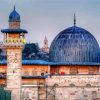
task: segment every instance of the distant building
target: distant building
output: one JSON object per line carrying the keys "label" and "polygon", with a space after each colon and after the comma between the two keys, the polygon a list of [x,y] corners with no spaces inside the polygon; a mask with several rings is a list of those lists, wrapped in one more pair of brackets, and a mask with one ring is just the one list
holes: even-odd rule
{"label": "distant building", "polygon": [[47,37],[45,36],[43,44],[44,42],[44,44],[41,50],[44,52],[49,52],[48,41]]}

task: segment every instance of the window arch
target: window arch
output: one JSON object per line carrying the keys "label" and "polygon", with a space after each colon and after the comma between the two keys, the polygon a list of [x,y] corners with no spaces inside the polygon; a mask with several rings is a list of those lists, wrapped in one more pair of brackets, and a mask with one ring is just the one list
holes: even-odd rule
{"label": "window arch", "polygon": [[86,84],[86,87],[91,87],[91,84]]}
{"label": "window arch", "polygon": [[25,70],[24,73],[25,76],[28,76],[29,74],[29,72]]}
{"label": "window arch", "polygon": [[75,87],[75,84],[72,83],[68,85],[71,87]]}
{"label": "window arch", "polygon": [[75,75],[73,74],[78,74],[78,70],[77,66],[71,66],[70,69],[70,74]]}
{"label": "window arch", "polygon": [[88,67],[88,73],[91,74],[95,74],[96,68],[97,67],[91,66],[93,67]]}

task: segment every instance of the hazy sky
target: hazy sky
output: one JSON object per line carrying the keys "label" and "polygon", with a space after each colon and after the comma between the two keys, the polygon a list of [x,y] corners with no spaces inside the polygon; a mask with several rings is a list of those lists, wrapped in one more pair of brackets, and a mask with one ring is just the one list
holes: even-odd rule
{"label": "hazy sky", "polygon": [[[45,35],[46,35],[49,41],[49,46],[51,43],[51,42],[58,33],[64,29],[69,27],[72,26],[73,26],[73,16],[76,12],[77,26],[84,28],[93,34],[100,44],[100,0],[0,0],[0,29],[7,28],[8,28],[8,19],[9,15],[13,9],[14,4],[16,5],[16,9],[19,14],[20,14],[21,18],[21,27],[26,29],[28,30],[28,34],[26,36],[27,41],[34,42],[38,42],[41,48],[42,44],[43,46],[43,42]],[[3,36],[3,35],[4,34],[0,33],[0,38],[2,42]]]}

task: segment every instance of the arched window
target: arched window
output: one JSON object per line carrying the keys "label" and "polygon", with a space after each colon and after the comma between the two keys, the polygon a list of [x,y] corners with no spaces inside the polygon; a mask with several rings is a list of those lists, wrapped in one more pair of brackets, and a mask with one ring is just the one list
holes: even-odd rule
{"label": "arched window", "polygon": [[54,87],[58,87],[58,83],[57,85],[55,82]]}
{"label": "arched window", "polygon": [[68,86],[72,87],[75,87],[75,84],[72,83]]}
{"label": "arched window", "polygon": [[93,66],[92,66],[88,68],[88,73],[91,74],[95,74],[96,68]]}
{"label": "arched window", "polygon": [[86,87],[91,87],[91,84],[86,84]]}
{"label": "arched window", "polygon": [[71,66],[70,69],[70,74],[75,75],[73,74],[78,74],[78,70],[77,66]]}
{"label": "arched window", "polygon": [[24,71],[24,75],[27,76],[29,75],[29,72],[28,71]]}
{"label": "arched window", "polygon": [[34,70],[33,69],[32,74],[33,76],[37,76],[37,72]]}

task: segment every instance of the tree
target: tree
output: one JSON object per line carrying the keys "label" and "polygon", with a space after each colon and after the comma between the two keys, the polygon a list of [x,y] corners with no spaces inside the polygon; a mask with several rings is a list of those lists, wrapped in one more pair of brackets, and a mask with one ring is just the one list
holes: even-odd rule
{"label": "tree", "polygon": [[25,57],[29,57],[30,53],[32,56],[33,53],[36,54],[39,52],[39,47],[37,43],[28,43],[30,44],[26,44],[22,54],[23,54],[24,59]]}

